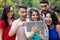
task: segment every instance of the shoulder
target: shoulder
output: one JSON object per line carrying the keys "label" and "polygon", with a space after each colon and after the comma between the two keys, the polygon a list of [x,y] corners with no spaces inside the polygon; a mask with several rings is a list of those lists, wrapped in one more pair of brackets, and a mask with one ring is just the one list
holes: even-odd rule
{"label": "shoulder", "polygon": [[5,24],[4,20],[1,20],[0,23],[0,28],[2,28],[6,25]]}
{"label": "shoulder", "polygon": [[13,21],[13,23],[17,23],[18,21],[18,19],[17,19]]}
{"label": "shoulder", "polygon": [[2,20],[1,19],[0,24],[5,24],[4,20]]}
{"label": "shoulder", "polygon": [[59,14],[57,12],[51,9],[48,10],[51,11],[55,13],[55,14]]}
{"label": "shoulder", "polygon": [[60,24],[56,25],[56,29],[59,33],[60,29]]}
{"label": "shoulder", "polygon": [[60,28],[60,24],[59,24],[55,26],[58,28]]}

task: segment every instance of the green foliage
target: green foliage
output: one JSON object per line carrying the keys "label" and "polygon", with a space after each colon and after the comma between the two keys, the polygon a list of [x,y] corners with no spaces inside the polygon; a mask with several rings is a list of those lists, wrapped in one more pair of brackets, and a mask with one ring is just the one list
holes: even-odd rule
{"label": "green foliage", "polygon": [[0,11],[0,16],[3,12],[3,8],[1,6]]}
{"label": "green foliage", "polygon": [[13,4],[14,12],[14,16],[17,17],[18,15],[18,8],[14,5]]}
{"label": "green foliage", "polygon": [[58,6],[56,7],[60,9],[60,1],[58,1],[56,5]]}
{"label": "green foliage", "polygon": [[3,0],[0,0],[0,8],[3,4]]}
{"label": "green foliage", "polygon": [[40,0],[32,0],[32,6],[34,6],[38,8],[39,10],[40,8],[40,4],[39,6]]}
{"label": "green foliage", "polygon": [[9,5],[13,5],[14,3],[14,2],[10,0],[6,0],[6,4]]}
{"label": "green foliage", "polygon": [[[13,5],[13,6],[14,10],[15,17],[19,16],[18,15],[18,10],[17,6],[14,5],[13,4],[16,2],[16,3],[21,2],[23,3],[21,4],[25,4],[29,7],[33,7],[31,6],[36,7],[39,9],[40,9],[40,4],[38,3],[42,0],[24,0],[20,1],[14,0],[6,0],[6,4],[7,4]],[[53,7],[57,6],[57,10],[60,10],[60,0],[48,0],[51,6],[51,8],[55,8]],[[0,15],[2,13],[3,9],[1,6],[3,6],[3,0],[0,0]],[[59,13],[59,15],[60,15],[60,14]]]}

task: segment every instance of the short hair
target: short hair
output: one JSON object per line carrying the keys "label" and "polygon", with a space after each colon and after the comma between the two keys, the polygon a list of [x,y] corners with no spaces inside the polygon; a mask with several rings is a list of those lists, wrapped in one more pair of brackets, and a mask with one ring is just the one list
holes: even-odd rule
{"label": "short hair", "polygon": [[40,0],[40,3],[44,3],[48,4],[50,3],[46,0],[42,0],[41,2]]}
{"label": "short hair", "polygon": [[19,4],[18,9],[22,8],[27,9],[27,6],[25,5],[20,5]]}

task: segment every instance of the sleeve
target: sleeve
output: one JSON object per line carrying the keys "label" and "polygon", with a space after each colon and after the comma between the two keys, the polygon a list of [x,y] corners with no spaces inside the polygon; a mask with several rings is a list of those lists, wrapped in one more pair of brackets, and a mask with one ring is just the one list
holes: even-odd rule
{"label": "sleeve", "polygon": [[4,22],[0,21],[0,28],[4,29],[3,28],[3,23]]}
{"label": "sleeve", "polygon": [[25,25],[25,34],[27,38],[29,38],[33,36],[34,32],[27,32],[27,29]]}

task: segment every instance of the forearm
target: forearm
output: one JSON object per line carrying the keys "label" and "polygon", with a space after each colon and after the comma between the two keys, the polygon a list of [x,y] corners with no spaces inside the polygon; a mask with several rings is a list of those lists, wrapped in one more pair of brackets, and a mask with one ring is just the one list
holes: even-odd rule
{"label": "forearm", "polygon": [[16,28],[11,29],[9,33],[9,35],[10,37],[16,34],[16,32],[18,28],[19,27],[14,27]]}
{"label": "forearm", "polygon": [[27,38],[29,38],[33,36],[34,32],[33,31],[29,32],[28,33],[26,26],[25,28],[25,34]]}

